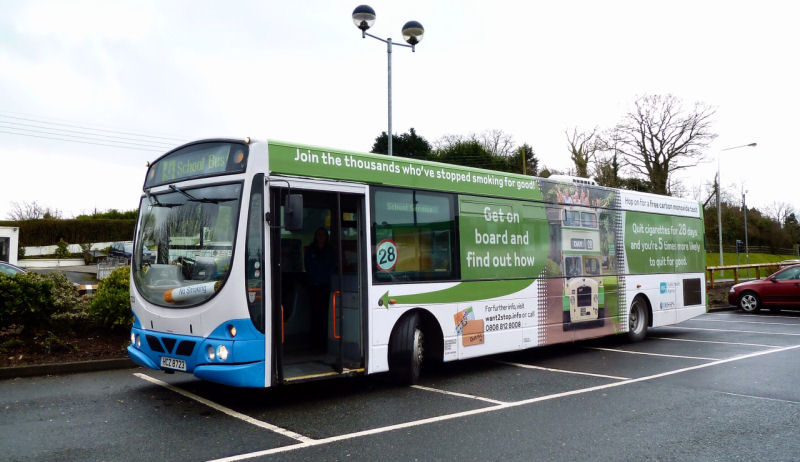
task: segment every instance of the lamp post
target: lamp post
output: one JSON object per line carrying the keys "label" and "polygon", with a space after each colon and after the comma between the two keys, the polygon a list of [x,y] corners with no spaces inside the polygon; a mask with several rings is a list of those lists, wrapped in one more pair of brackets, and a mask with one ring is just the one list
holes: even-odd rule
{"label": "lamp post", "polygon": [[[747,217],[746,194],[746,192],[743,188],[742,195],[742,203],[744,218],[745,247],[746,259],[746,264],[750,265],[749,264],[749,249],[748,238]],[[747,269],[747,278],[749,278],[749,266]]]}
{"label": "lamp post", "polygon": [[720,162],[721,152],[746,147],[756,147],[757,143],[753,142],[753,143],[722,149],[718,155],[717,187],[716,196],[718,212],[718,227],[719,249],[719,254],[720,266],[723,266],[722,232],[721,211],[720,193],[721,187]]}
{"label": "lamp post", "polygon": [[394,43],[391,38],[383,39],[366,32],[374,24],[376,17],[374,9],[367,5],[359,5],[354,10],[352,14],[353,21],[357,28],[362,31],[362,38],[368,36],[387,44],[388,76],[388,155],[392,157],[392,83],[391,76],[392,72],[391,61],[392,46],[396,45],[411,48],[412,52],[415,52],[415,47],[421,40],[424,34],[424,28],[418,21],[410,21],[406,22],[402,29],[402,33],[404,40],[409,44]]}

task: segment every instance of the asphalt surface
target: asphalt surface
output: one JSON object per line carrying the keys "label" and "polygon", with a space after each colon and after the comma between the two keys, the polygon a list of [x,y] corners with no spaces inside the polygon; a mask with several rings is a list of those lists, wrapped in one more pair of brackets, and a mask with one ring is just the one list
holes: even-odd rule
{"label": "asphalt surface", "polygon": [[419,387],[394,386],[384,375],[302,384],[266,390],[241,390],[204,382],[184,374],[168,375],[142,368],[0,381],[0,460],[93,460],[337,460],[720,460],[800,460],[800,366],[800,312],[748,315],[738,312],[710,313],[672,327],[652,329],[646,341],[633,344],[614,338],[550,347],[447,364],[423,376]]}

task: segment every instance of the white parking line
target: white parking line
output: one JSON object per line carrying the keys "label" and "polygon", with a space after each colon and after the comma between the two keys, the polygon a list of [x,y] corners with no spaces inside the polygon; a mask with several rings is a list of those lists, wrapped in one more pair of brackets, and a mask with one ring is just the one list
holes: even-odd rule
{"label": "white parking line", "polygon": [[510,362],[498,360],[494,360],[494,362],[516,367],[562,373],[589,376],[601,378],[606,378],[616,380],[627,380],[630,378],[584,372],[567,370],[550,368],[521,363]]}
{"label": "white parking line", "polygon": [[741,394],[726,392],[717,392],[719,393],[732,396],[743,397],[761,400],[781,402],[785,403],[796,404],[800,404],[800,402],[796,401],[765,397],[750,395]]}
{"label": "white parking line", "polygon": [[702,328],[687,327],[679,326],[665,326],[665,328],[681,329],[688,330],[708,331],[719,332],[728,332],[747,333],[767,335],[773,335],[796,336],[800,336],[800,333],[787,333],[775,332],[753,331],[746,330],[726,329]]}
{"label": "white parking line", "polygon": [[707,340],[686,339],[678,338],[656,337],[648,337],[648,339],[689,342],[718,344],[731,345],[749,346],[760,347],[773,348],[778,347],[775,345],[770,345],[750,343],[734,342],[713,341]]}
{"label": "white parking line", "polygon": [[645,352],[626,350],[606,348],[594,347],[585,347],[589,349],[632,354],[673,358],[686,359],[704,360],[711,361],[716,361],[720,359],[718,358],[699,357],[693,356],[675,355]]}
{"label": "white parking line", "polygon": [[507,404],[507,402],[482,397],[474,395],[448,391],[419,385],[411,385],[412,388],[449,395],[460,397],[473,399],[488,402],[494,404]]}
{"label": "white parking line", "polygon": [[314,440],[310,438],[280,427],[256,419],[223,406],[175,386],[154,378],[142,373],[134,373],[133,375],[151,383],[161,386],[174,392],[212,408],[227,415],[243,421],[250,424],[266,429],[295,440],[305,443],[313,442]]}
{"label": "white parking line", "polygon": [[796,326],[800,326],[800,323],[789,323],[767,322],[746,321],[734,320],[708,319],[699,318],[694,318],[686,321],[703,322],[709,322],[732,323],[757,324],[770,325]]}
{"label": "white parking line", "polygon": [[735,317],[758,317],[764,319],[765,317],[772,318],[782,318],[800,320],[800,316],[791,316],[777,315],[769,314],[771,315],[748,314],[743,314],[739,313],[735,314],[713,313],[707,313],[703,316],[716,316]]}
{"label": "white parking line", "polygon": [[800,344],[791,346],[761,351],[739,356],[643,377],[554,394],[503,404],[449,414],[351,433],[280,447],[233,456],[217,459],[209,462],[234,462],[279,453],[367,436],[402,429],[474,415],[555,399],[617,387],[629,384],[653,380],[664,377],[764,355],[800,348]]}

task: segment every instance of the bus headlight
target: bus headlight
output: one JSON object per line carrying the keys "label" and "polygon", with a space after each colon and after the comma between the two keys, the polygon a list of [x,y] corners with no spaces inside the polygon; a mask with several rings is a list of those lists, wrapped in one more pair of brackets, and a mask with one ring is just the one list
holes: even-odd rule
{"label": "bus headlight", "polygon": [[215,359],[215,351],[213,346],[209,345],[207,348],[207,357],[210,361]]}
{"label": "bus headlight", "polygon": [[237,332],[237,331],[235,326],[231,324],[232,325],[228,325],[228,331],[231,338],[233,338],[236,336]]}
{"label": "bus headlight", "polygon": [[223,361],[227,360],[228,356],[228,352],[227,348],[223,345],[219,345],[217,349],[217,355],[220,360]]}
{"label": "bus headlight", "polygon": [[135,333],[131,332],[130,340],[131,344],[131,345],[135,345],[136,341],[135,342],[136,338]]}
{"label": "bus headlight", "polygon": [[139,334],[137,334],[136,337],[136,347],[139,348],[141,347],[141,338]]}

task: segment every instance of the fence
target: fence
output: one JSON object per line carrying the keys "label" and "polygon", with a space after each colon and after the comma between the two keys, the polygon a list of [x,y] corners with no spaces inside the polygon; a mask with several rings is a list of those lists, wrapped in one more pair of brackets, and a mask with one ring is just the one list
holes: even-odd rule
{"label": "fence", "polygon": [[97,267],[97,279],[100,280],[105,279],[111,272],[120,267],[128,265],[128,260],[124,258],[109,257],[102,260],[98,262]]}
{"label": "fence", "polygon": [[[799,248],[797,245],[793,248],[775,248],[768,246],[751,246],[748,247],[749,253],[760,253],[778,255],[787,255],[800,256]],[[727,245],[723,244],[723,253],[737,253],[736,245]],[[706,251],[708,253],[716,253],[720,250],[718,244],[708,245],[707,242]],[[745,255],[744,250],[740,254]]]}
{"label": "fence", "polygon": [[746,270],[755,269],[756,280],[761,278],[762,268],[765,269],[764,274],[768,275],[780,268],[791,264],[795,264],[795,262],[791,263],[787,262],[786,263],[774,262],[772,263],[749,264],[737,265],[711,266],[707,266],[706,270],[708,274],[708,281],[710,288],[714,288],[714,272],[717,271],[732,270],[734,274],[734,282],[735,284],[739,282],[739,270],[745,269]]}

